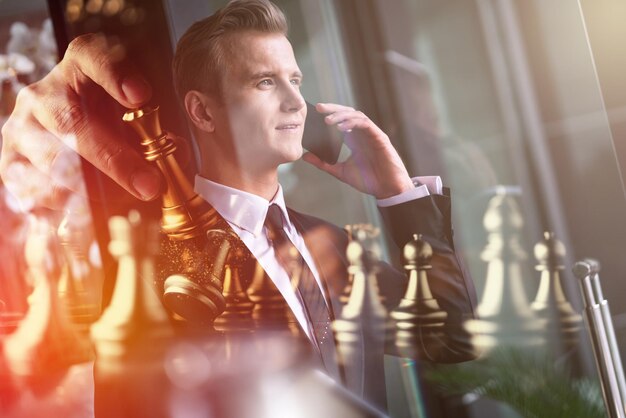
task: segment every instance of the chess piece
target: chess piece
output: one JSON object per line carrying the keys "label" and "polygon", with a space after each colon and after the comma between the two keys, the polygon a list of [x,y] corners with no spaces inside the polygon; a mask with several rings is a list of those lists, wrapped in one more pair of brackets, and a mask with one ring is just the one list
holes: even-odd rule
{"label": "chess piece", "polygon": [[577,342],[582,318],[572,307],[566,297],[562,287],[561,276],[564,266],[565,248],[562,242],[556,239],[553,232],[545,232],[543,240],[535,245],[534,254],[538,263],[535,269],[541,272],[540,284],[535,299],[531,305],[536,316],[546,321],[546,338],[556,348],[562,344],[564,349],[572,348]]}
{"label": "chess piece", "polygon": [[[370,224],[353,224],[344,226],[344,229],[348,235],[349,241],[358,240],[367,252],[368,251],[374,258],[380,258],[381,254],[381,251],[379,243],[377,239],[380,233],[380,229]],[[352,290],[352,283],[353,275],[348,275],[348,281],[340,297],[340,301],[344,307],[349,301]],[[367,266],[368,269],[375,268],[372,266]],[[384,303],[384,301],[381,297],[381,302]]]}
{"label": "chess piece", "polygon": [[[209,324],[224,311],[226,304],[222,291],[227,254],[231,247],[238,239],[214,209],[196,193],[174,157],[176,146],[173,140],[161,130],[158,114],[158,107],[152,108],[147,107],[126,112],[123,118],[139,135],[146,160],[154,163],[165,179],[165,189],[162,195],[162,230],[168,238],[162,242],[164,247],[162,251],[168,264],[164,269],[167,278],[163,284],[164,303],[177,317],[192,322],[198,320]],[[222,230],[224,240],[218,239],[218,234],[206,234],[216,230]]]}
{"label": "chess piece", "polygon": [[59,244],[54,233],[45,220],[30,216],[30,229],[25,247],[25,256],[28,268],[27,273],[33,282],[33,290],[28,299],[29,308],[26,315],[14,332],[6,337],[3,346],[4,361],[13,377],[28,384],[32,382],[38,383],[60,373],[62,375],[70,365],[88,361],[91,357],[91,351],[87,340],[81,339],[69,321],[64,305],[60,302],[58,292],[58,282],[61,275],[61,260]]}
{"label": "chess piece", "polygon": [[546,323],[538,318],[530,307],[524,286],[525,264],[527,256],[520,242],[520,237],[523,226],[523,220],[515,199],[502,188],[489,202],[483,222],[488,234],[488,243],[481,256],[488,264],[485,288],[477,312],[480,319],[467,321],[466,328],[473,336],[473,345],[485,353],[496,347],[504,345],[526,346],[538,346],[544,344],[543,331]]}
{"label": "chess piece", "polygon": [[398,307],[391,312],[391,317],[395,320],[396,334],[395,344],[399,354],[403,357],[415,358],[419,357],[433,361],[437,358],[435,353],[441,348],[443,334],[442,330],[448,314],[440,308],[438,302],[433,296],[429,286],[427,272],[431,269],[432,247],[421,236],[416,234],[411,241],[406,244],[403,250],[403,256],[409,281],[405,295]]}
{"label": "chess piece", "polygon": [[357,394],[371,400],[383,407],[385,401],[384,390],[384,365],[383,360],[386,337],[390,328],[386,310],[380,300],[376,279],[375,269],[369,268],[373,263],[365,250],[359,236],[355,234],[352,241],[347,246],[346,253],[349,263],[348,271],[352,283],[350,297],[347,304],[343,307],[340,317],[333,322],[333,329],[335,336],[338,360],[343,369],[346,387]]}
{"label": "chess piece", "polygon": [[146,416],[154,417],[167,416],[167,395],[169,391],[169,384],[163,370],[163,358],[170,344],[173,335],[168,316],[152,284],[155,277],[154,257],[159,250],[158,229],[154,224],[142,223],[138,212],[132,210],[127,218],[116,216],[109,220],[110,237],[109,250],[118,261],[117,278],[111,301],[101,317],[90,329],[97,356],[94,371],[95,384],[97,389],[95,408],[97,416],[133,417]]}
{"label": "chess piece", "polygon": [[162,342],[170,338],[171,332],[167,315],[151,284],[155,277],[154,257],[158,252],[158,236],[156,228],[152,225],[142,225],[139,213],[131,210],[128,219],[117,216],[110,219],[109,224],[110,236],[109,251],[118,261],[118,269],[116,283],[111,302],[99,320],[92,326],[91,333],[99,358],[116,359],[137,355],[148,357],[149,350],[162,348],[154,342]]}
{"label": "chess piece", "polygon": [[267,275],[259,263],[256,263],[252,281],[247,291],[248,297],[254,304],[252,315],[256,329],[261,330],[277,331],[278,332],[284,331],[288,334],[294,337],[301,337],[302,333],[296,319],[279,290]]}
{"label": "chess piece", "polygon": [[254,307],[254,302],[248,297],[247,288],[243,280],[241,267],[250,260],[249,253],[239,248],[230,253],[230,262],[225,274],[223,294],[226,302],[226,307],[224,312],[215,319],[214,326],[216,330],[225,332],[232,331],[252,331],[254,328],[252,317],[252,311]]}
{"label": "chess piece", "polygon": [[100,304],[99,291],[102,281],[102,271],[94,266],[89,260],[88,253],[91,247],[95,243],[91,223],[91,217],[84,206],[80,212],[74,211],[66,213],[57,230],[58,238],[63,251],[65,261],[59,287],[60,296],[66,306],[70,320],[77,325],[78,329],[82,332],[88,333],[90,325],[97,319],[100,313]]}

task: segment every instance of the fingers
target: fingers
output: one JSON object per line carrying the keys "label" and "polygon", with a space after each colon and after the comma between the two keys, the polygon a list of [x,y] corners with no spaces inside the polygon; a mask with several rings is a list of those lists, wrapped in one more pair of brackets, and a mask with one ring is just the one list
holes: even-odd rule
{"label": "fingers", "polygon": [[[36,170],[42,173],[46,173],[53,181],[74,192],[84,194],[84,183],[82,179],[80,160],[79,156],[34,120],[29,123],[17,122],[13,119],[8,121],[3,128],[3,134],[5,138],[19,133],[20,141],[5,141],[6,146],[3,150],[3,156],[2,163],[9,165],[20,161],[20,155],[29,156],[29,160]],[[11,170],[7,166],[4,170]],[[39,186],[45,187],[44,183]]]}
{"label": "fingers", "polygon": [[[14,163],[25,159],[51,183],[49,197],[59,198],[67,192],[81,192],[82,177],[79,170],[81,156],[137,198],[150,201],[159,195],[162,181],[158,170],[143,159],[141,155],[123,140],[120,135],[122,122],[115,119],[113,105],[115,101],[126,107],[135,107],[150,99],[151,90],[146,81],[127,64],[124,48],[100,35],[83,35],[72,41],[64,58],[44,79],[20,91],[17,98],[15,110],[3,128],[3,152],[0,158],[0,173],[4,179],[8,168]],[[19,184],[14,184],[14,191],[20,196],[31,195],[31,190],[19,191]],[[35,201],[50,200],[39,195]],[[57,202],[54,206],[62,206],[64,202]],[[62,194],[51,190],[65,190]]]}
{"label": "fingers", "polygon": [[329,103],[318,103],[315,108],[322,113],[326,113],[325,122],[329,125],[335,125],[341,132],[348,133],[355,129],[361,129],[366,130],[374,137],[384,137],[384,133],[369,118],[363,112],[353,109],[352,107]]}
{"label": "fingers", "polygon": [[349,106],[331,103],[317,103],[315,106],[316,110],[321,113],[332,113],[342,111],[354,111],[355,109]]}
{"label": "fingers", "polygon": [[39,171],[31,164],[27,161],[17,160],[9,164],[7,168],[3,171],[3,179],[5,187],[9,191],[11,200],[7,202],[15,211],[29,212],[37,208],[47,208],[56,211],[63,211],[68,201],[74,192],[61,184],[54,181]]}
{"label": "fingers", "polygon": [[91,81],[100,86],[112,97],[122,105],[129,108],[136,107],[148,101],[152,93],[150,85],[137,72],[132,70],[125,60],[126,54],[123,45],[113,42],[100,34],[86,34],[76,38],[70,43],[59,68],[64,79],[71,81],[71,85],[75,92],[79,92],[82,84]]}

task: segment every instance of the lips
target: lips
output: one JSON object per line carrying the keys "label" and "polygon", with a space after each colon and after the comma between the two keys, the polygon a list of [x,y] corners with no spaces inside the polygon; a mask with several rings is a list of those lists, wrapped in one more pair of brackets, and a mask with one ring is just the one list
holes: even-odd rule
{"label": "lips", "polygon": [[293,130],[297,129],[302,125],[299,123],[287,123],[279,125],[275,128],[278,130]]}

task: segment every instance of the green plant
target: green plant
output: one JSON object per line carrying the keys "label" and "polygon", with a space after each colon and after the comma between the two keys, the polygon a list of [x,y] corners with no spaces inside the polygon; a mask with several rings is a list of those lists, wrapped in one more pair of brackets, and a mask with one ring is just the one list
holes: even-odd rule
{"label": "green plant", "polygon": [[570,371],[562,362],[556,362],[545,353],[533,353],[528,350],[508,348],[494,351],[486,358],[469,363],[435,367],[428,371],[426,378],[437,385],[444,393],[452,394],[473,393],[509,404],[524,417],[533,418],[555,418],[559,417],[576,418],[606,417],[605,410],[600,389],[596,381],[585,378],[572,378]]}

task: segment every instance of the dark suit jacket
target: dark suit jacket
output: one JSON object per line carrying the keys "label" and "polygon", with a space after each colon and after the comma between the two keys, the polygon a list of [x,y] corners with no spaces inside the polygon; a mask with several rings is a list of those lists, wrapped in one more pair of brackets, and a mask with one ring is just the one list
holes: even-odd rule
{"label": "dark suit jacket", "polygon": [[[381,208],[381,212],[389,232],[400,249],[413,238],[413,234],[420,234],[433,247],[432,270],[428,271],[428,280],[431,290],[439,305],[447,314],[443,345],[435,352],[426,353],[426,360],[437,362],[459,362],[472,359],[476,356],[469,338],[463,327],[463,322],[468,319],[475,318],[476,296],[474,285],[468,271],[454,249],[453,234],[450,218],[451,210],[451,201],[448,195],[433,195],[386,208]],[[319,273],[327,288],[328,297],[331,301],[335,318],[339,317],[342,306],[339,299],[347,283],[347,268],[346,247],[348,243],[347,233],[342,229],[323,220],[290,210],[291,219],[303,237],[314,259]],[[385,263],[381,263],[377,266],[380,272],[377,276],[379,290],[389,312],[397,307],[406,290],[407,282],[406,274]]]}
{"label": "dark suit jacket", "polygon": [[[394,206],[380,209],[387,229],[400,250],[413,238],[413,234],[419,234],[433,247],[432,269],[428,271],[428,284],[439,305],[447,314],[444,327],[426,342],[422,340],[415,340],[415,351],[410,350],[400,353],[395,349],[393,325],[388,328],[381,342],[380,336],[367,330],[367,319],[359,319],[363,324],[360,335],[350,349],[350,360],[340,356],[341,364],[333,364],[334,368],[326,367],[328,373],[337,380],[341,380],[347,388],[381,410],[386,410],[387,404],[386,392],[403,386],[402,382],[391,382],[387,388],[388,377],[385,368],[383,354],[441,363],[459,362],[474,359],[476,355],[470,336],[464,329],[464,320],[475,318],[476,296],[472,280],[467,270],[455,251],[451,223],[451,202],[446,189],[446,195],[433,195]],[[313,257],[331,303],[334,317],[340,318],[343,306],[339,299],[347,284],[349,264],[346,255],[348,237],[345,231],[323,220],[290,210],[290,218],[303,237]],[[378,290],[388,312],[396,308],[406,291],[408,280],[406,275],[388,264],[380,262],[376,265]],[[326,365],[331,364],[337,357],[323,360]]]}

